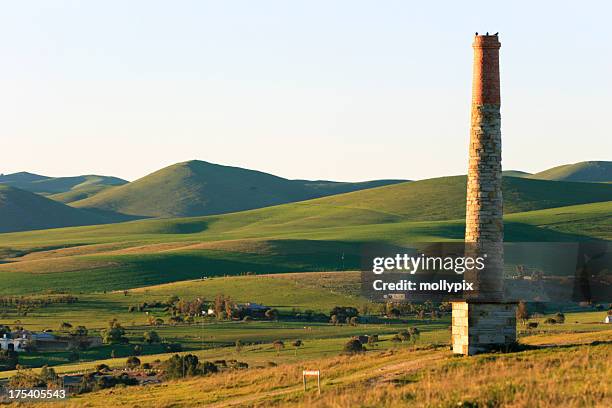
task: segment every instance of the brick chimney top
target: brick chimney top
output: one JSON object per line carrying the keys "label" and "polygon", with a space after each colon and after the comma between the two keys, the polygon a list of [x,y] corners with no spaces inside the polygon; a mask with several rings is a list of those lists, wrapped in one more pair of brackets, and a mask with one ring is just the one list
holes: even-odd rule
{"label": "brick chimney top", "polygon": [[473,48],[490,48],[499,49],[501,46],[497,35],[476,35],[473,44]]}

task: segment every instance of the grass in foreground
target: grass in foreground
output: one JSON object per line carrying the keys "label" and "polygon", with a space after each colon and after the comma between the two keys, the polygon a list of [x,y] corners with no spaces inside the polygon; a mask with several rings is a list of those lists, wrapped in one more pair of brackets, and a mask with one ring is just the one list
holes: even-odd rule
{"label": "grass in foreground", "polygon": [[[225,407],[232,406],[273,407],[396,407],[400,406],[481,407],[518,406],[561,407],[610,406],[612,399],[608,380],[612,374],[612,365],[608,364],[612,346],[608,341],[595,344],[575,344],[507,354],[487,354],[469,358],[452,356],[446,348],[401,348],[373,351],[357,356],[335,356],[307,361],[290,362],[274,367],[233,371],[210,376],[143,387],[115,388],[72,398],[68,406],[184,407],[193,406]],[[301,383],[301,371],[305,368],[322,370],[322,393],[319,397],[312,387],[304,394]],[[599,333],[599,340],[610,340],[610,331]]]}

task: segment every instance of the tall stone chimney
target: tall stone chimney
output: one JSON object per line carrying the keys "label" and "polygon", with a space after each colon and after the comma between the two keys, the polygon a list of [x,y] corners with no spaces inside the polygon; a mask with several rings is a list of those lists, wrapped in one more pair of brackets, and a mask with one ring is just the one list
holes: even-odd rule
{"label": "tall stone chimney", "polygon": [[499,50],[501,46],[497,35],[476,35],[473,45],[474,54],[469,163],[467,182],[466,225],[465,237],[466,252],[473,256],[486,256],[485,269],[481,271],[469,271],[465,276],[475,282],[476,291],[467,301],[453,302],[452,319],[452,338],[453,352],[468,355],[506,346],[516,341],[516,332],[515,303],[503,302],[503,206],[502,193],[500,93]]}

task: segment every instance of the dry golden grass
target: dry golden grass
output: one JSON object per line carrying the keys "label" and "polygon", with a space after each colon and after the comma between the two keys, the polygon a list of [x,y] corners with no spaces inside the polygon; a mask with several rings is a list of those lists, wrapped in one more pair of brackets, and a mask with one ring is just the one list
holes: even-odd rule
{"label": "dry golden grass", "polygon": [[[220,407],[236,406],[253,407],[400,407],[404,406],[431,407],[612,407],[612,396],[608,382],[612,375],[612,366],[609,362],[612,346],[608,332],[599,332],[600,343],[560,346],[507,354],[489,354],[472,357],[455,357],[445,348],[401,349],[382,351],[371,351],[361,356],[340,356],[273,367],[224,372],[212,376],[143,387],[115,388],[72,398],[66,406],[106,407],[110,406],[170,408],[199,406]],[[302,390],[300,371],[305,368],[322,370],[322,394],[317,396],[312,379],[307,393]],[[539,339],[546,343],[552,339]]]}
{"label": "dry golden grass", "polygon": [[62,257],[46,259],[41,259],[0,264],[0,273],[5,272],[11,272],[30,273],[34,274],[41,273],[70,272],[72,271],[91,270],[101,268],[109,268],[118,266],[118,263],[112,261],[98,260],[90,258],[75,256],[66,257]]}
{"label": "dry golden grass", "polygon": [[31,252],[16,258],[11,258],[7,260],[18,262],[31,261],[45,259],[65,257],[96,254],[102,253],[119,249],[124,248],[133,244],[125,242],[120,243],[109,243],[101,244],[81,245],[55,249]]}

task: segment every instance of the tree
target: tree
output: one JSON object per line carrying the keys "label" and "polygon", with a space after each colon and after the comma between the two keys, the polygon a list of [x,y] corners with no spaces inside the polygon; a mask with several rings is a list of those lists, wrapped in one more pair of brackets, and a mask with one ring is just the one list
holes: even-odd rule
{"label": "tree", "polygon": [[164,376],[169,379],[175,379],[198,375],[202,373],[201,367],[199,365],[198,357],[194,355],[190,354],[183,356],[176,354],[162,364],[162,368],[164,371]]}
{"label": "tree", "polygon": [[112,357],[113,359],[118,357],[117,354],[116,350],[114,349],[112,349],[110,355],[111,359]]}
{"label": "tree", "polygon": [[12,350],[0,350],[0,371],[4,371],[13,370],[17,367],[18,361],[18,353]]}
{"label": "tree", "polygon": [[142,347],[138,344],[134,346],[133,350],[133,354],[136,356],[140,355],[142,352]]}
{"label": "tree", "polygon": [[349,319],[349,324],[352,326],[357,326],[358,324],[358,320],[357,316],[354,316]]}
{"label": "tree", "polygon": [[129,368],[135,368],[139,366],[141,362],[139,358],[135,356],[129,356],[126,362],[126,366]]}
{"label": "tree", "polygon": [[156,331],[151,330],[149,331],[145,331],[143,335],[143,338],[145,342],[149,344],[158,343],[161,341],[160,337]]}
{"label": "tree", "polygon": [[277,352],[277,357],[280,353],[280,352],[284,347],[284,342],[281,340],[275,340],[273,343],[273,347],[275,348]]}
{"label": "tree", "polygon": [[215,296],[214,307],[215,315],[216,315],[218,319],[220,315],[223,310],[224,304],[224,296],[223,294],[219,294]]}
{"label": "tree", "polygon": [[351,339],[345,344],[343,349],[344,353],[351,354],[355,354],[360,353],[365,351],[363,346],[359,340],[357,339]]}
{"label": "tree", "polygon": [[229,296],[225,298],[224,303],[225,315],[226,313],[227,318],[231,320],[232,319],[234,306],[233,302],[232,302],[230,297]]}
{"label": "tree", "polygon": [[398,336],[402,342],[406,342],[410,341],[410,337],[411,338],[410,334],[407,330],[403,330],[398,333]]}
{"label": "tree", "polygon": [[127,343],[128,341],[127,337],[124,337],[125,331],[121,325],[114,319],[109,323],[109,327],[101,331],[103,342],[107,344]]}
{"label": "tree", "polygon": [[521,321],[522,324],[525,324],[530,317],[528,311],[526,303],[524,301],[520,301],[518,304],[516,312],[516,319]]}
{"label": "tree", "polygon": [[39,376],[41,379],[47,386],[57,384],[59,378],[54,369],[50,368],[46,365],[44,365],[41,370]]}
{"label": "tree", "polygon": [[337,315],[331,315],[330,319],[330,323],[334,325],[334,326],[338,324],[338,319]]}
{"label": "tree", "polygon": [[238,339],[237,341],[236,339],[235,346],[236,352],[239,353],[242,351],[243,345],[242,347],[242,342]]}
{"label": "tree", "polygon": [[561,312],[560,312],[555,315],[555,319],[557,323],[562,324],[565,322],[565,315]]}
{"label": "tree", "polygon": [[292,344],[295,350],[295,354],[297,357],[297,352],[298,348],[302,347],[303,345],[303,344],[302,340],[298,339],[292,343]]}

